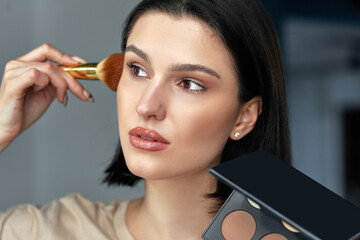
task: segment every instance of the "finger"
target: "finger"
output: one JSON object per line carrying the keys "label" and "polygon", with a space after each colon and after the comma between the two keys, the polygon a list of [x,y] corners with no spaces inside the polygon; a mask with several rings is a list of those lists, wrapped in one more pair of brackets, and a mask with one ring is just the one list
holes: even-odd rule
{"label": "finger", "polygon": [[59,70],[63,77],[67,82],[67,86],[70,91],[76,96],[82,100],[84,101],[88,101],[88,97],[86,95],[85,97],[84,90],[85,90],[81,84],[72,77],[72,76],[61,69]]}
{"label": "finger", "polygon": [[21,75],[25,72],[32,68],[35,68],[40,64],[36,62],[26,62],[19,60],[11,60],[6,64],[4,74],[4,78],[3,80],[11,79],[15,79]]}
{"label": "finger", "polygon": [[[33,91],[36,92],[40,91],[49,86],[49,84],[50,80],[48,76],[40,71],[39,70],[39,75],[34,79],[33,86]],[[37,68],[36,70],[38,71]]]}
{"label": "finger", "polygon": [[37,66],[37,70],[38,69],[43,72],[49,77],[51,85],[53,85],[56,89],[56,95],[58,99],[63,104],[66,93],[67,88],[68,89],[76,96],[82,100],[87,101],[89,100],[89,98],[85,93],[84,89],[81,84],[74,79],[74,78],[57,66],[53,64],[46,62],[47,63],[42,63]]}
{"label": "finger", "polygon": [[51,45],[47,43],[45,43],[26,54],[18,59],[18,60],[25,61],[44,62],[48,60],[55,62],[59,64],[67,66],[86,62],[86,61],[80,58],[75,56],[76,57],[70,56],[72,55],[65,54]]}
{"label": "finger", "polygon": [[47,63],[45,63],[39,68],[46,74],[47,74],[50,80],[51,85],[53,85],[56,89],[56,95],[60,102],[64,104],[67,89],[68,89],[76,96],[82,100],[87,101],[89,100],[87,96],[85,94],[83,86],[78,82],[70,75],[62,70],[62,69],[55,65]]}
{"label": "finger", "polygon": [[49,83],[49,78],[44,74],[42,72],[35,68],[30,68],[22,74],[17,78],[17,81],[12,81],[8,88],[9,88],[6,92],[9,94],[14,96],[19,99],[23,98],[26,94],[29,88],[33,87],[37,89],[42,89],[46,87]]}
{"label": "finger", "polygon": [[14,76],[14,74],[21,75],[25,70],[29,70],[28,69],[24,69],[21,71],[15,71],[13,70],[18,70],[22,68],[25,66],[29,65],[22,61],[18,60],[12,60],[8,62],[7,62],[4,69],[4,74],[8,74],[9,75]]}
{"label": "finger", "polygon": [[36,65],[36,69],[37,69],[43,73],[46,74],[49,79],[51,85],[53,85],[56,89],[56,96],[58,100],[62,103],[63,103],[68,85],[66,80],[63,76],[60,68],[59,68],[55,65],[48,62],[47,62]]}

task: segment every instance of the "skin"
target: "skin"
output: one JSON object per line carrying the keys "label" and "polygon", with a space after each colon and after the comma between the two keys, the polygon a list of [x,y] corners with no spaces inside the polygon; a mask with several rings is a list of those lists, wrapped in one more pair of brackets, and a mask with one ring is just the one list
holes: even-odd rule
{"label": "skin", "polygon": [[[237,100],[239,85],[231,57],[219,37],[200,21],[187,17],[177,18],[161,13],[154,12],[143,15],[136,23],[129,37],[125,53],[124,72],[118,86],[117,97],[120,139],[127,165],[133,173],[145,179],[146,193],[144,198],[130,202],[126,218],[129,230],[135,239],[200,239],[201,234],[214,216],[208,212],[215,203],[213,199],[203,198],[206,194],[215,191],[215,179],[208,174],[208,169],[219,163],[222,150],[229,137],[238,140],[252,130],[261,111],[261,98],[257,97],[241,106]],[[171,143],[165,150],[153,152],[136,148],[130,144],[128,131],[136,127],[155,130]],[[182,64],[201,65],[212,71],[197,70],[191,71],[177,68],[174,72],[174,67]],[[238,137],[233,136],[236,132],[240,133]]]}

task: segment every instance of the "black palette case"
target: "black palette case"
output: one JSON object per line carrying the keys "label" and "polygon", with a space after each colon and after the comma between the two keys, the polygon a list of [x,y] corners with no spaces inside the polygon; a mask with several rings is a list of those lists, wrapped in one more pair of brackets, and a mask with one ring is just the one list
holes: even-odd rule
{"label": "black palette case", "polygon": [[281,160],[265,151],[258,151],[222,164],[210,169],[210,173],[234,190],[202,235],[203,240],[220,240],[225,239],[222,226],[224,220],[229,214],[237,211],[250,214],[256,225],[254,232],[248,239],[282,239],[295,240],[312,239],[335,240],[350,240],[360,239],[360,209],[356,207],[331,191]]}

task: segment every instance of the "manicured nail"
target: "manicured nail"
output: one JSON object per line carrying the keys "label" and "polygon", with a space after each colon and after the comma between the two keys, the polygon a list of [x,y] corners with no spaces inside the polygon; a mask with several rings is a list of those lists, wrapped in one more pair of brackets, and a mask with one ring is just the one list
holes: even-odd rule
{"label": "manicured nail", "polygon": [[77,56],[72,56],[72,59],[77,62],[83,64],[87,63],[87,61]]}
{"label": "manicured nail", "polygon": [[64,100],[63,104],[65,108],[66,107],[68,102],[68,96],[66,92],[64,99]]}
{"label": "manicured nail", "polygon": [[84,95],[88,100],[89,101],[94,103],[95,102],[94,98],[91,93],[90,93],[86,90],[85,89],[83,93]]}

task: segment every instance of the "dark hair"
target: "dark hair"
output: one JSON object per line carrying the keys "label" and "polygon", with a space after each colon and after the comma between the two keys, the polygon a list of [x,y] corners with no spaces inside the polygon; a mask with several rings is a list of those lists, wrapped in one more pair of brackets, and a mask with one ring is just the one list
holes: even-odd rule
{"label": "dark hair", "polygon": [[[279,45],[276,32],[271,18],[266,11],[260,1],[256,0],[144,0],[138,4],[128,17],[123,32],[122,50],[125,49],[129,35],[136,22],[141,16],[150,11],[162,12],[178,18],[185,16],[192,17],[206,23],[222,40],[232,57],[239,81],[239,102],[244,103],[256,96],[262,96],[262,113],[259,117],[255,127],[248,135],[238,141],[234,141],[229,138],[222,153],[221,163],[239,156],[261,149],[267,150],[284,161],[290,163],[290,150],[283,69]],[[140,178],[132,174],[127,167],[119,144],[116,154],[111,163],[105,171],[104,181],[109,185],[134,185]],[[217,191],[208,195],[224,200],[229,196],[230,189],[218,181]]]}

